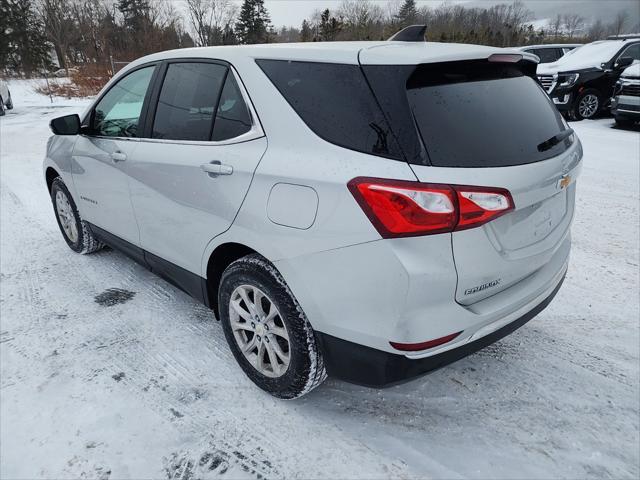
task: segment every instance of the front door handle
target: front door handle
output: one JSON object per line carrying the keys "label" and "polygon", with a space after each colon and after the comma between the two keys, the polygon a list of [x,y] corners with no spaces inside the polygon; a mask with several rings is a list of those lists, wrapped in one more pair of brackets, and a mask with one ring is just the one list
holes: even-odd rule
{"label": "front door handle", "polygon": [[127,159],[127,155],[125,153],[119,152],[112,152],[111,155],[112,160],[117,163],[118,162],[124,161]]}
{"label": "front door handle", "polygon": [[205,172],[212,175],[231,175],[233,172],[233,167],[229,165],[225,165],[218,161],[212,161],[214,162],[203,164],[201,165],[201,169]]}

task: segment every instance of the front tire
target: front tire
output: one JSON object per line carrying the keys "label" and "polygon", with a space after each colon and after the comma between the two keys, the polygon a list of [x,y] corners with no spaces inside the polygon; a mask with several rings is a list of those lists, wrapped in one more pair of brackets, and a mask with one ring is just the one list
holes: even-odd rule
{"label": "front tire", "polygon": [[100,249],[104,246],[93,234],[88,225],[80,216],[76,205],[70,193],[61,177],[58,177],[53,180],[51,188],[51,197],[57,222],[64,239],[72,250],[81,254],[87,254],[92,253]]}
{"label": "front tire", "polygon": [[236,360],[245,373],[257,386],[278,398],[293,399],[304,395],[320,385],[327,376],[313,330],[300,306],[278,271],[264,257],[253,253],[234,262],[223,272],[218,295],[218,306],[225,337]]}
{"label": "front tire", "polygon": [[585,119],[591,119],[595,118],[601,109],[602,103],[599,92],[594,89],[586,89],[576,97],[569,114],[570,119],[577,121]]}
{"label": "front tire", "polygon": [[0,95],[0,116],[4,116],[5,114],[5,108],[4,101]]}
{"label": "front tire", "polygon": [[9,98],[7,103],[6,104],[6,109],[10,110],[14,108],[12,101],[12,98],[10,92],[9,93]]}

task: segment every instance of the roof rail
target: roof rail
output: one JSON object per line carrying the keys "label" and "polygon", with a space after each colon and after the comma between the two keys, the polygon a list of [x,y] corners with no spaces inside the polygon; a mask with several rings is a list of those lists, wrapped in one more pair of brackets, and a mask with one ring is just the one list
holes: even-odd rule
{"label": "roof rail", "polygon": [[640,37],[640,33],[636,33],[634,34],[627,34],[615,35],[611,35],[606,38],[608,40],[622,40],[635,39],[639,39]]}
{"label": "roof rail", "polygon": [[418,42],[425,42],[425,35],[427,27],[426,25],[412,25],[402,29],[389,38],[388,41]]}

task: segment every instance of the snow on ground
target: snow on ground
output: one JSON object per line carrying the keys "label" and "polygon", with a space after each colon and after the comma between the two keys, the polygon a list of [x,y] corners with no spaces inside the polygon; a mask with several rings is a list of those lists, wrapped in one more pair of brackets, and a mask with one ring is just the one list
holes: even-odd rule
{"label": "snow on ground", "polygon": [[[282,478],[414,478],[418,477],[477,478],[637,478],[639,474],[639,182],[640,134],[613,128],[612,119],[572,123],[585,146],[584,168],[579,184],[572,259],[567,281],[550,307],[520,330],[487,349],[418,380],[386,390],[373,390],[331,380],[300,401],[281,402],[260,391],[243,375],[226,346],[220,325],[206,308],[117,252],[105,251],[89,256],[77,256],[66,247],[56,225],[41,171],[50,118],[82,110],[87,101],[50,100],[33,94],[24,81],[10,83],[16,108],[0,120],[0,396],[0,476],[4,478]],[[136,292],[132,299],[109,307],[93,300],[112,287]]]}

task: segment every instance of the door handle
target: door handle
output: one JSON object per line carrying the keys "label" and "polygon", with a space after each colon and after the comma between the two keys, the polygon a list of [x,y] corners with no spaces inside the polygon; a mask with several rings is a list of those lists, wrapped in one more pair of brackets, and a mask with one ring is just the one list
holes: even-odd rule
{"label": "door handle", "polygon": [[117,163],[118,162],[124,161],[127,159],[127,155],[125,153],[119,152],[112,152],[111,155],[112,160]]}
{"label": "door handle", "polygon": [[205,172],[209,174],[216,175],[231,175],[233,172],[233,167],[229,165],[225,165],[218,161],[212,161],[214,162],[203,164],[201,165],[201,169]]}

